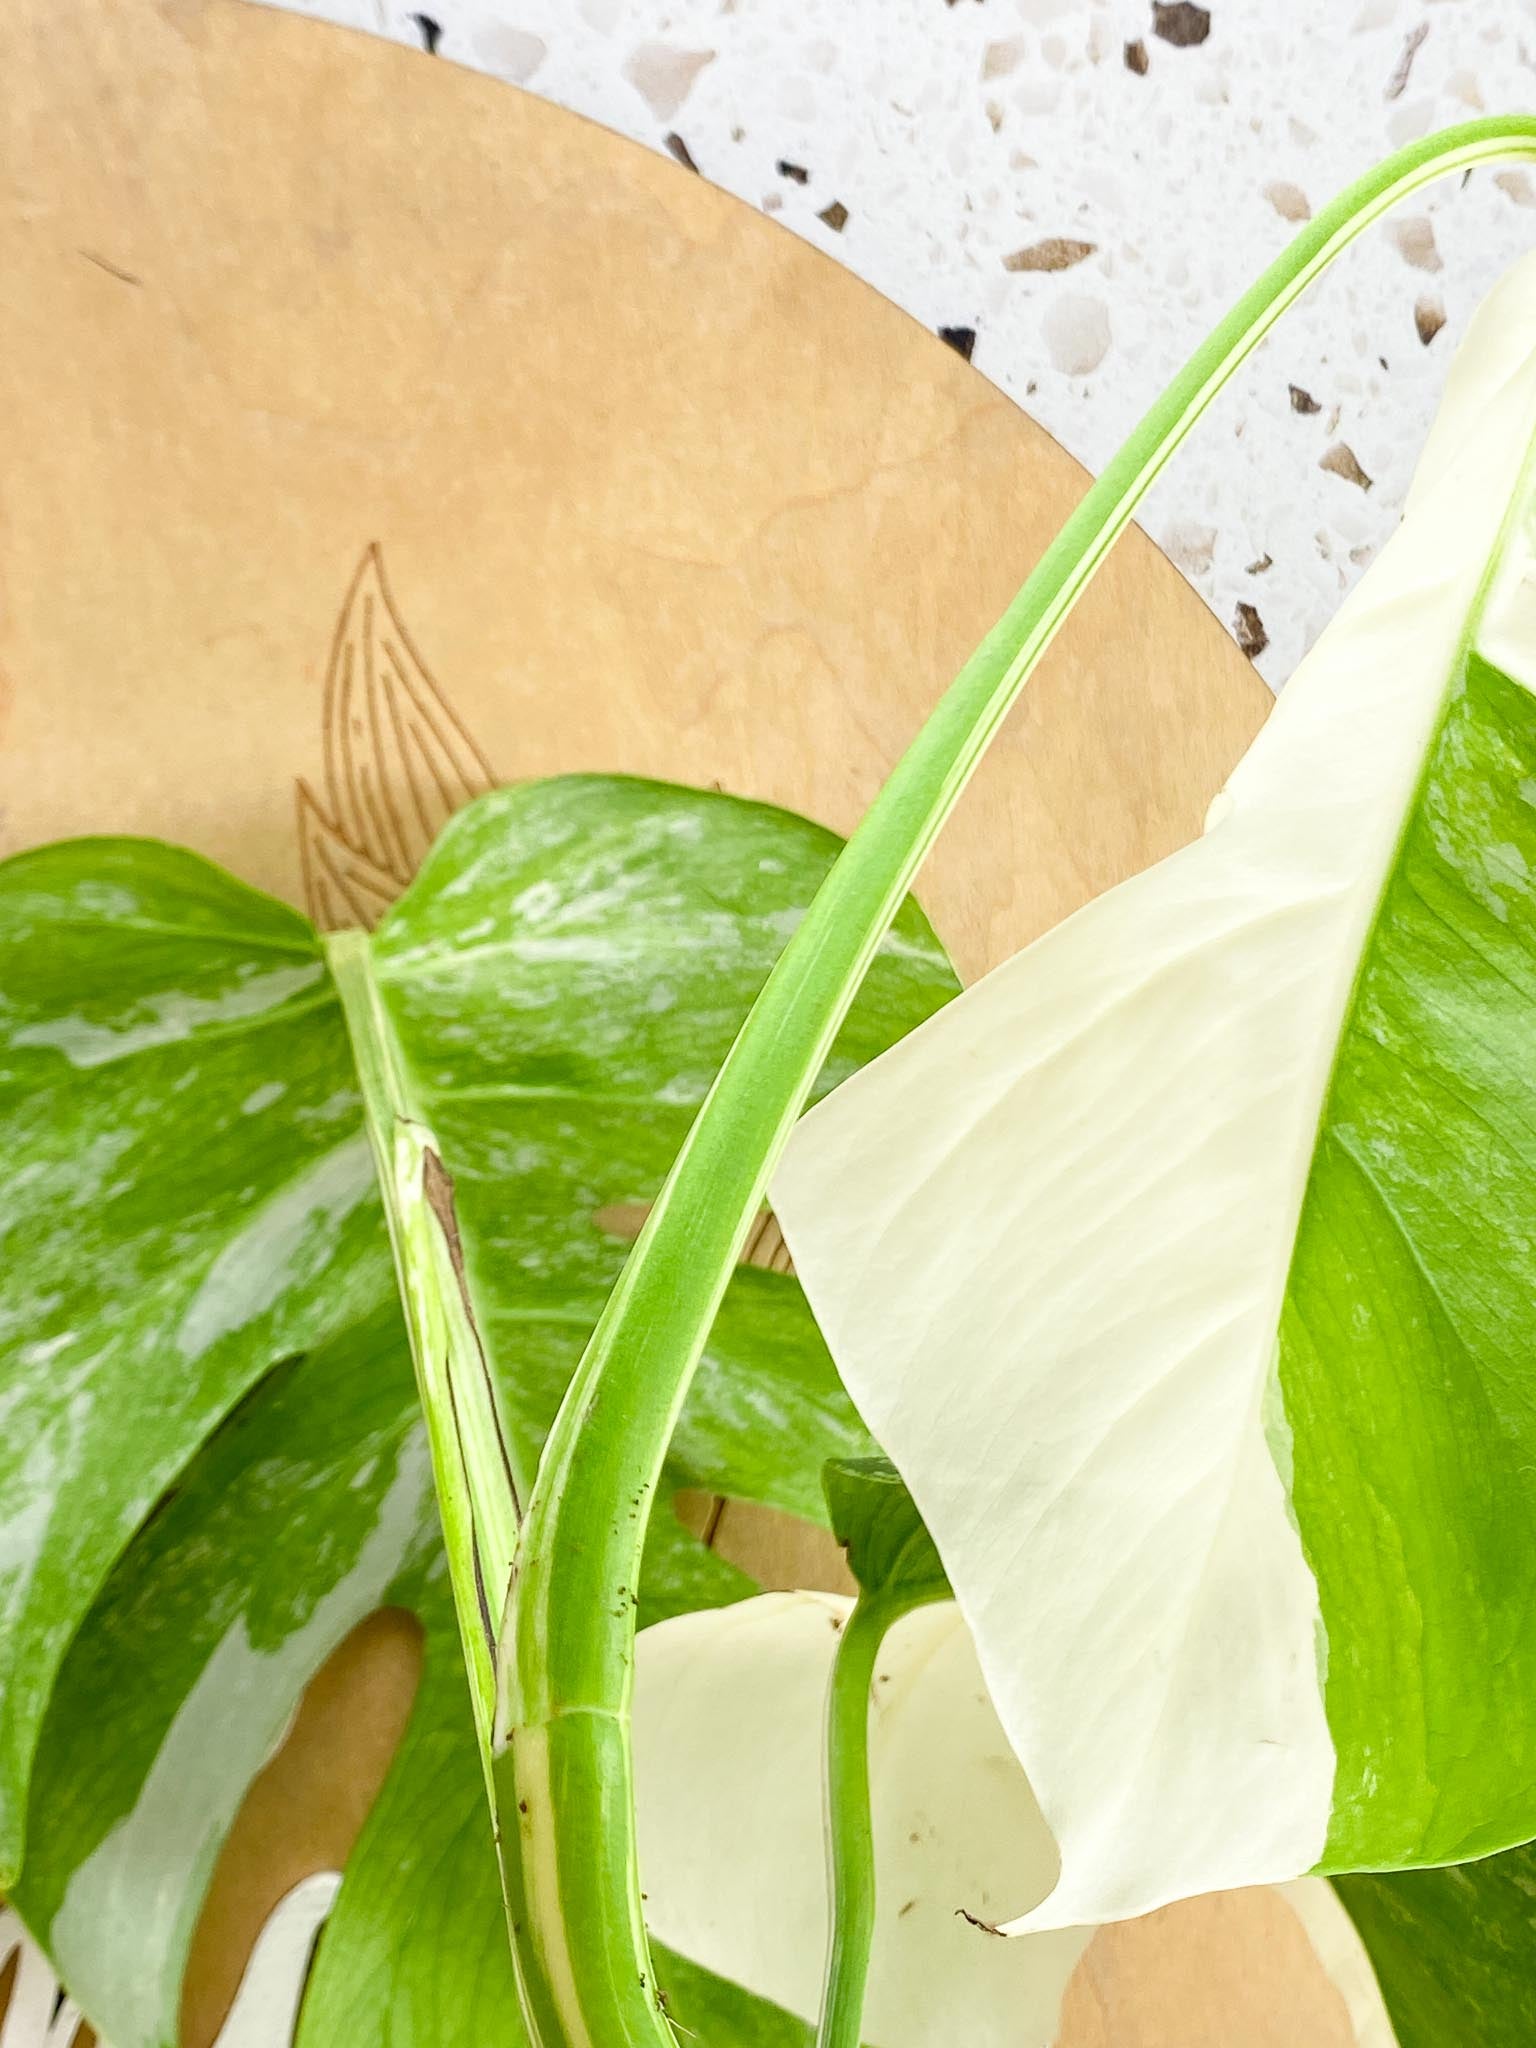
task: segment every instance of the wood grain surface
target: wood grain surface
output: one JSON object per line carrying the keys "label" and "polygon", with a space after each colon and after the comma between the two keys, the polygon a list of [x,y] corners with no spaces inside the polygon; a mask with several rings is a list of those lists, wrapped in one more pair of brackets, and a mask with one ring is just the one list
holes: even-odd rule
{"label": "wood grain surface", "polygon": [[[488,782],[578,768],[655,774],[769,798],[849,829],[937,693],[1016,587],[1085,485],[1077,465],[941,343],[813,250],[680,168],[542,103],[410,51],[226,0],[15,0],[0,16],[0,848],[82,831],[144,831],[191,844],[334,923],[369,917],[397,889],[445,809]],[[924,875],[920,895],[970,978],[1103,888],[1186,840],[1270,701],[1243,657],[1143,535],[1124,540],[1008,725]],[[410,1625],[385,1617],[341,1649],[317,1679],[290,1742],[255,1787],[216,1877],[184,2000],[185,2041],[212,2039],[260,1919],[297,1876],[343,1859],[406,1712],[415,1666]],[[1061,2048],[1333,2048],[1340,2015],[1292,1916],[1269,1894],[1185,1906],[1094,1939],[1070,1995]],[[719,1540],[777,1584],[835,1570],[820,1543],[727,1515]]]}

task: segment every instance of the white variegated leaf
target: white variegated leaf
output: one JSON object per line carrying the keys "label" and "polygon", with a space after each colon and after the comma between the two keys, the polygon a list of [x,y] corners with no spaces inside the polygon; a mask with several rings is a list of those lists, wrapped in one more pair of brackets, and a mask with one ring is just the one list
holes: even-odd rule
{"label": "white variegated leaf", "polygon": [[1062,1878],[1028,1928],[1128,1917],[1183,1895],[1296,1875],[1452,1863],[1536,1837],[1536,1548],[1522,1537],[1536,1506],[1536,706],[1536,258],[1509,276],[1472,326],[1400,530],[1289,686],[1196,844],[1098,900],[981,983],[806,1117],[772,1191],[797,1267],[850,1392],[915,1495],[973,1631],[999,1716],[1060,1845]]}
{"label": "white variegated leaf", "polygon": [[[663,1944],[787,2010],[812,2020],[819,2005],[827,1916],[821,1785],[826,1692],[848,1601],[832,1595],[772,1595],[663,1622],[640,1635],[635,1729],[642,1872],[650,1930]],[[1023,1911],[1049,1892],[1057,1871],[1054,1844],[990,1707],[967,1632],[950,1602],[911,1613],[885,1639],[872,1692],[870,1766],[877,1868],[877,1917],[863,2035],[884,2048],[1047,2048],[1055,2040],[1061,1997],[1087,1936],[1071,1929],[1012,1943],[998,1939],[990,1924]]]}

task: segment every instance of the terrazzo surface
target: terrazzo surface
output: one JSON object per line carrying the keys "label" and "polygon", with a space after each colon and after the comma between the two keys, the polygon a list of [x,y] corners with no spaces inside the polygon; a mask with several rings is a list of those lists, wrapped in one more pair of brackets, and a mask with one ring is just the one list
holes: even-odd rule
{"label": "terrazzo surface", "polygon": [[[429,0],[284,0],[301,11],[373,31],[508,79],[674,156],[818,245],[956,345],[1093,470],[1102,465],[1181,360],[1304,218],[1388,149],[1480,112],[1536,110],[1536,0],[1032,0]],[[1393,526],[1455,342],[1482,292],[1536,237],[1536,173],[1514,167],[1443,181],[1356,244],[1217,403],[1148,502],[1142,521],[1278,688]]]}

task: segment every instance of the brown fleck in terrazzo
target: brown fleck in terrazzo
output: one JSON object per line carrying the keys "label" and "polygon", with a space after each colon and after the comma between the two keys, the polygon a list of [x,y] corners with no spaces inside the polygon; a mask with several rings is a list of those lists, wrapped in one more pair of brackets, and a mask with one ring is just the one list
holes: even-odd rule
{"label": "brown fleck in terrazzo", "polygon": [[841,201],[833,200],[828,206],[820,210],[817,216],[831,231],[841,233],[849,217],[849,210]]}
{"label": "brown fleck in terrazzo", "polygon": [[1023,38],[1015,37],[991,43],[983,50],[981,76],[984,81],[1007,76],[1016,71],[1026,52],[1026,44]]}
{"label": "brown fleck in terrazzo", "polygon": [[1096,244],[1089,241],[1057,236],[1049,237],[1005,255],[1002,259],[1003,268],[1011,273],[1064,271],[1080,263],[1095,252]]}
{"label": "brown fleck in terrazzo", "polygon": [[1209,10],[1188,0],[1153,0],[1153,33],[1163,41],[1180,48],[1196,47],[1206,42],[1211,26],[1211,15]]}
{"label": "brown fleck in terrazzo", "polygon": [[1125,42],[1123,50],[1123,60],[1126,68],[1138,77],[1146,77],[1150,68],[1150,61],[1145,44],[1140,38]]}
{"label": "brown fleck in terrazzo", "polygon": [[1440,299],[1427,294],[1416,301],[1414,312],[1415,325],[1419,340],[1427,347],[1446,324],[1446,313]]}
{"label": "brown fleck in terrazzo", "polygon": [[1333,444],[1319,460],[1319,467],[1366,491],[1371,490],[1374,481],[1364,469],[1348,444],[1341,441]]}
{"label": "brown fleck in terrazzo", "polygon": [[1302,415],[1314,415],[1321,411],[1321,405],[1306,389],[1292,382],[1288,387],[1291,408],[1294,413]]}
{"label": "brown fleck in terrazzo", "polygon": [[1304,192],[1294,182],[1278,180],[1265,185],[1264,195],[1279,216],[1287,221],[1299,223],[1311,219],[1311,205]]}
{"label": "brown fleck in terrazzo", "polygon": [[1269,639],[1258,610],[1250,602],[1238,602],[1234,617],[1234,635],[1241,650],[1250,660],[1255,659],[1268,647]]}
{"label": "brown fleck in terrazzo", "polygon": [[1443,267],[1443,261],[1438,250],[1433,223],[1427,215],[1417,215],[1389,222],[1387,228],[1388,236],[1405,262],[1416,268],[1432,273],[1439,272]]}
{"label": "brown fleck in terrazzo", "polygon": [[1406,88],[1417,52],[1429,34],[1429,23],[1418,24],[1407,36],[1401,53],[1385,90],[1385,97],[1389,102],[1400,98]]}

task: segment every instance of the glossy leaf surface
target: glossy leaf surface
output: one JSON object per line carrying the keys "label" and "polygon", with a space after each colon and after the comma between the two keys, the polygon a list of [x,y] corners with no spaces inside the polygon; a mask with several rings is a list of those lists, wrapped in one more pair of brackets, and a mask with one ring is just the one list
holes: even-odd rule
{"label": "glossy leaf surface", "polygon": [[1063,1850],[1062,1882],[1030,1926],[1131,1915],[1183,1894],[1324,1870],[1409,1866],[1474,1856],[1536,1835],[1536,1552],[1512,1533],[1530,1524],[1536,1435],[1536,1072],[1528,1052],[1536,968],[1536,497],[1536,265],[1527,259],[1477,317],[1398,533],[1292,682],[1196,844],[1097,901],[1001,969],[804,1121],[773,1192],[797,1265],[854,1398],[914,1492],[976,1635],[989,1687]]}
{"label": "glossy leaf surface", "polygon": [[[429,1619],[428,1674],[403,1755],[348,1873],[311,1997],[373,2000],[422,2029],[434,1994],[409,1972],[417,1897],[397,1884],[406,1837],[494,1883],[473,1741],[465,1741],[463,1673],[435,1635],[443,1566],[429,1473],[345,1029],[314,938],[299,919],[191,856],[145,842],[82,842],[22,857],[0,869],[6,1134],[31,1198],[11,1224],[5,1388],[16,1412],[58,1413],[59,1484],[13,1429],[0,1479],[34,1508],[10,1523],[20,1615],[38,1614],[38,1634],[4,1637],[7,1731],[23,1777],[51,1681],[36,1644],[72,1645],[54,1698],[33,1806],[35,1844],[17,1898],[118,2048],[169,2040],[186,1943],[216,1854],[244,1791],[316,1666],[371,1607],[399,1602]],[[625,1214],[648,1203],[740,1017],[837,847],[832,835],[771,808],[646,783],[575,778],[494,793],[460,816],[374,942],[378,983],[454,1175],[468,1276],[523,1468],[529,1469],[626,1246]],[[870,1448],[791,1278],[745,1269],[732,1286],[673,1452],[671,1481],[819,1516],[822,1462]],[[931,1012],[955,986],[937,944],[914,911],[903,922],[835,1056],[840,1075]],[[738,1596],[750,1587],[659,1510],[640,1595],[651,1618]],[[139,1875],[154,1866],[157,1969],[143,1971]],[[369,1974],[392,1911],[399,1975]],[[112,1742],[101,1742],[102,1701],[114,1702]]]}
{"label": "glossy leaf surface", "polygon": [[9,1187],[0,1214],[4,1286],[0,1336],[0,1883],[20,1862],[30,1757],[59,1661],[113,1560],[199,1443],[243,1394],[281,1360],[347,1331],[392,1288],[350,1064],[316,941],[302,919],[182,851],[146,843],[81,841],[18,857],[0,868],[0,1114]]}

